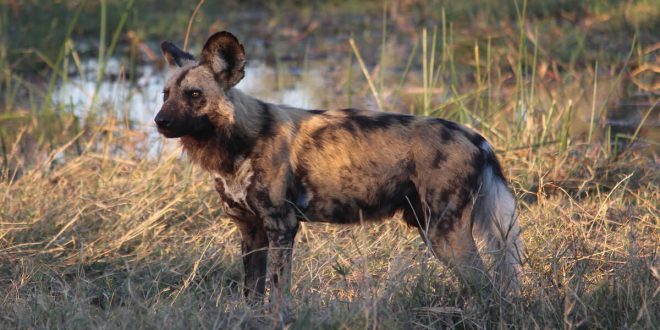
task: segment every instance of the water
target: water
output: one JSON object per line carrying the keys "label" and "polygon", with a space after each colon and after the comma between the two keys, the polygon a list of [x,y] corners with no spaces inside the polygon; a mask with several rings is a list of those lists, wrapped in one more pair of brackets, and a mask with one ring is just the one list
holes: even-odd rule
{"label": "water", "polygon": [[[121,62],[113,58],[108,61],[106,72],[107,76],[116,78],[103,80],[96,91],[96,74],[99,61],[90,59],[82,63],[82,74],[70,77],[67,81],[58,87],[54,94],[54,102],[66,104],[78,117],[85,117],[89,112],[96,92],[97,96],[95,103],[105,109],[113,109],[118,117],[129,120],[139,126],[151,125],[153,118],[158,110],[162,105],[162,91],[167,78],[168,70],[158,70],[154,65],[142,65],[138,70],[135,84],[129,83],[125,77],[125,71]],[[244,78],[236,87],[244,92],[267,102],[289,105],[302,108],[318,108],[321,104],[326,86],[326,82],[321,78],[323,74],[317,69],[311,70],[303,75],[297,74],[301,79],[282,88],[278,87],[277,74],[274,68],[267,66],[261,62],[252,62],[246,68],[246,74]]]}
{"label": "water", "polygon": [[[133,129],[145,132],[150,146],[149,154],[159,153],[162,148],[175,149],[176,144],[167,141],[159,136],[153,124],[153,118],[162,104],[162,90],[167,78],[168,69],[159,69],[153,64],[143,64],[138,66],[134,83],[127,81],[126,76],[125,63],[113,57],[107,62],[106,77],[96,90],[96,80],[99,61],[92,59],[84,60],[79,71],[72,72],[69,78],[58,87],[54,94],[54,101],[65,105],[82,119],[89,114],[93,99],[99,109],[114,112],[113,115],[129,123]],[[338,98],[342,92],[337,90],[338,78],[334,77],[328,64],[323,62],[311,63],[306,71],[295,67],[276,68],[259,61],[251,61],[246,68],[246,76],[236,87],[248,94],[268,102],[310,109],[346,106]],[[595,134],[603,138],[607,129],[611,128],[611,136],[614,141],[617,134],[633,135],[639,125],[645,112],[652,107],[654,100],[648,93],[643,95],[643,100],[630,101],[630,97],[623,96],[607,101],[610,105],[606,106],[605,127]],[[648,150],[659,150],[657,143],[660,133],[660,107],[656,105],[644,124],[639,135],[644,143],[656,143]],[[589,127],[591,105],[587,102],[578,106],[573,134],[585,135]],[[609,91],[609,88],[601,87],[600,92]],[[625,144],[625,139],[616,142]],[[388,80],[387,84],[396,84]]]}
{"label": "water", "polygon": [[[80,72],[69,77],[66,81],[59,85],[53,96],[55,104],[65,104],[79,119],[89,116],[93,101],[101,111],[112,111],[112,114],[123,121],[129,122],[132,128],[146,133],[147,143],[150,147],[148,153],[153,156],[159,154],[163,149],[172,150],[178,145],[159,136],[153,123],[153,118],[162,105],[162,91],[168,76],[168,69],[160,70],[153,65],[141,65],[137,70],[135,83],[127,81],[125,67],[120,60],[113,58],[106,63],[106,79],[102,80],[97,91],[96,80],[99,63],[94,59],[89,59],[81,63]],[[294,71],[286,72],[288,79],[282,79],[283,74],[261,62],[252,61],[246,68],[245,78],[235,87],[244,92],[267,102],[311,109],[320,107],[323,102],[331,98],[327,93],[327,85],[320,70],[313,69],[303,73]]]}

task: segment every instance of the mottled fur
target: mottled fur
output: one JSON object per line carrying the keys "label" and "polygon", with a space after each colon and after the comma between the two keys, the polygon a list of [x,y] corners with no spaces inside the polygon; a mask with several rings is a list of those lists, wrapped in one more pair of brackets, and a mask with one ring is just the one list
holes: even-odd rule
{"label": "mottled fur", "polygon": [[291,281],[291,261],[294,239],[301,221],[352,223],[388,219],[400,210],[406,223],[417,228],[434,253],[455,268],[462,278],[474,285],[486,284],[489,280],[472,235],[473,223],[485,234],[490,245],[508,256],[502,264],[499,278],[516,284],[520,254],[519,230],[515,222],[515,204],[498,163],[488,143],[478,134],[458,124],[441,119],[351,109],[310,111],[265,103],[232,88],[244,74],[245,57],[243,48],[235,37],[226,31],[212,36],[206,44],[199,62],[169,43],[164,43],[162,48],[170,64],[176,67],[165,87],[165,102],[156,119],[160,132],[168,137],[179,137],[185,151],[193,161],[215,175],[217,192],[221,195],[225,212],[237,225],[241,234],[245,272],[245,294],[257,300],[264,294],[267,268],[277,302],[288,293]]}

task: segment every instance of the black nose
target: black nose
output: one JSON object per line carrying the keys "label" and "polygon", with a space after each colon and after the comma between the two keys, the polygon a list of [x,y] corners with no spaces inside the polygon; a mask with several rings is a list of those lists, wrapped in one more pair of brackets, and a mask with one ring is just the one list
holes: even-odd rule
{"label": "black nose", "polygon": [[156,116],[155,121],[156,125],[161,128],[170,128],[172,123],[168,118],[159,114],[159,115]]}

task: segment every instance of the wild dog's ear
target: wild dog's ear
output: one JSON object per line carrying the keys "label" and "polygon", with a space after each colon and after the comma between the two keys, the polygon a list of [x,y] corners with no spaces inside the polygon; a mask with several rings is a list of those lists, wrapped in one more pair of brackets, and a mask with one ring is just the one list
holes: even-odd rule
{"label": "wild dog's ear", "polygon": [[224,85],[225,90],[234,86],[243,78],[245,73],[244,69],[246,60],[243,46],[234,35],[227,31],[223,31],[214,34],[207,40],[203,48],[200,59],[200,65],[208,65],[215,75],[217,81]]}
{"label": "wild dog's ear", "polygon": [[161,43],[161,48],[162,52],[170,66],[176,66],[181,67],[195,60],[194,56],[180,49],[172,43],[166,41]]}

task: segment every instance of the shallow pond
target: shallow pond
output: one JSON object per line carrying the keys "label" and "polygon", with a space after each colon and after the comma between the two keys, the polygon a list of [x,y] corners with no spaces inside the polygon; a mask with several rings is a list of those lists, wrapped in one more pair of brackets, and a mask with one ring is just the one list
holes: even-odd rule
{"label": "shallow pond", "polygon": [[[159,137],[153,123],[153,118],[162,104],[162,90],[169,70],[150,64],[139,64],[134,79],[127,79],[125,63],[113,57],[106,65],[106,78],[97,85],[96,80],[99,63],[95,60],[87,60],[60,85],[54,94],[54,102],[63,103],[79,117],[85,118],[93,102],[122,120],[130,123],[131,127],[146,132],[152,148],[150,154],[164,146],[171,148],[176,145]],[[257,60],[248,63],[245,78],[236,86],[244,92],[268,102],[310,109],[333,107],[346,107],[350,101],[347,102],[345,85],[350,84],[345,76],[346,72],[337,69],[337,65],[331,61],[310,61],[303,70],[297,64],[273,66]],[[654,103],[653,93],[645,93],[612,97],[605,94],[611,89],[603,82],[599,82],[601,87],[595,104],[606,112],[594,135],[600,138],[607,136],[606,131],[611,129],[611,139],[625,145],[626,138],[616,138],[617,134],[630,136],[636,131],[648,111],[649,114],[642,124],[639,136],[648,150],[657,152],[660,135],[660,106]],[[592,96],[588,95],[576,102],[571,134],[582,137],[589,129]],[[390,98],[388,105],[391,111],[393,104],[401,105],[402,113],[414,106],[415,98],[419,98],[418,84],[421,73],[413,69],[409,74],[410,87],[404,89],[401,94]],[[361,81],[359,86],[352,87],[360,93],[350,105],[365,108],[376,108],[367,88],[366,82]],[[451,101],[452,95],[446,91],[434,93],[433,97],[441,103]],[[394,74],[386,80],[385,84],[397,85],[399,78]],[[395,64],[379,70],[402,71]],[[353,75],[360,75],[360,67],[354,64]]]}

